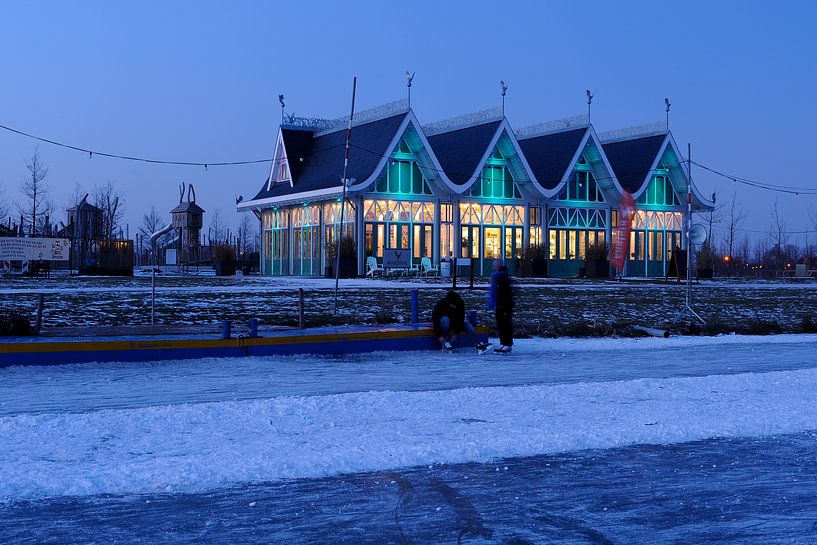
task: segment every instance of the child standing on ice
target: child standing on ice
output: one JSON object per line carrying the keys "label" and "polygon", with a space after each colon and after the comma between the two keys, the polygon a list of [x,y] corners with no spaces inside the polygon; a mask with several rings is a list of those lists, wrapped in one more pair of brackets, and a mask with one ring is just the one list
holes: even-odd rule
{"label": "child standing on ice", "polygon": [[451,291],[436,303],[432,313],[432,321],[435,333],[439,338],[443,351],[449,352],[453,351],[452,343],[457,334],[465,332],[468,337],[475,340],[475,347],[479,353],[483,353],[491,346],[487,343],[483,343],[477,340],[476,333],[472,325],[465,320],[465,305],[460,295],[456,291]]}
{"label": "child standing on ice", "polygon": [[514,305],[510,275],[508,269],[501,260],[497,259],[493,264],[494,272],[491,277],[488,298],[488,310],[495,310],[495,315],[500,342],[500,346],[493,351],[499,354],[506,354],[511,352],[513,343],[513,330],[512,317]]}

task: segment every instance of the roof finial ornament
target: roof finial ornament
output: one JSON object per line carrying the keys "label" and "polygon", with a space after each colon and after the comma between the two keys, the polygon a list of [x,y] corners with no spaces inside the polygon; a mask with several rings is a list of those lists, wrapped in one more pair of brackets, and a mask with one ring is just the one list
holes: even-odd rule
{"label": "roof finial ornament", "polygon": [[504,82],[506,81],[502,80],[500,82],[502,101],[502,115],[504,118],[505,112],[505,97],[507,93],[507,90],[509,86],[509,82]]}
{"label": "roof finial ornament", "polygon": [[666,119],[666,128],[668,132],[669,130],[669,113],[671,105],[670,101],[666,96],[664,100],[665,105]]}
{"label": "roof finial ornament", "polygon": [[406,69],[405,76],[407,84],[408,94],[408,108],[411,109],[411,89],[412,83],[415,73],[407,70]]}
{"label": "roof finial ornament", "polygon": [[284,95],[279,93],[278,97],[281,108],[281,123],[283,124],[285,116],[285,106]]}
{"label": "roof finial ornament", "polygon": [[587,103],[587,107],[588,111],[587,116],[587,120],[588,124],[590,124],[591,106],[592,100],[594,96],[594,92],[593,94],[589,89],[587,91],[586,89]]}

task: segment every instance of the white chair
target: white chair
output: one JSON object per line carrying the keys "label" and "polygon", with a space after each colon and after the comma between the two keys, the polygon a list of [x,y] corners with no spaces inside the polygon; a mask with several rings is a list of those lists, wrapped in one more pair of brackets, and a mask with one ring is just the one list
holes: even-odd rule
{"label": "white chair", "polygon": [[421,257],[421,274],[424,276],[430,274],[434,274],[439,275],[439,270],[438,266],[432,264],[430,257]]}
{"label": "white chair", "polygon": [[378,264],[377,259],[373,256],[368,256],[366,260],[366,268],[367,266],[366,276],[370,276],[374,277],[376,273],[377,274],[384,275],[384,268]]}

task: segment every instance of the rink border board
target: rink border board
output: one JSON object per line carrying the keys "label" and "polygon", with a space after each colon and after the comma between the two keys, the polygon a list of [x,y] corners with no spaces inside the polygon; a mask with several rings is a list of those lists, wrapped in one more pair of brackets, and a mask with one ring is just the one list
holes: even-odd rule
{"label": "rink border board", "polygon": [[[382,351],[439,350],[439,344],[429,326],[406,326],[323,333],[318,330],[304,330],[267,337],[241,337],[225,339],[152,339],[148,337],[119,340],[94,340],[0,343],[0,367],[34,365],[53,365],[94,362],[134,362],[217,357],[243,357],[312,354],[321,355],[336,355]],[[480,339],[487,339],[487,329],[479,326],[477,330]]]}

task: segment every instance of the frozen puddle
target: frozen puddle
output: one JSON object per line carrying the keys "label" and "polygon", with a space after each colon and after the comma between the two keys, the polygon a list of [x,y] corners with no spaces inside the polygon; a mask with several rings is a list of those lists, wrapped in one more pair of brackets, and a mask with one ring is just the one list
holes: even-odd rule
{"label": "frozen puddle", "polygon": [[103,410],[87,413],[0,416],[0,499],[9,501],[69,495],[132,494],[164,492],[199,492],[233,485],[442,464],[474,462],[640,444],[668,444],[720,437],[752,437],[794,433],[817,428],[814,394],[817,390],[817,368],[775,372],[546,385],[469,388],[412,392],[383,391]]}

